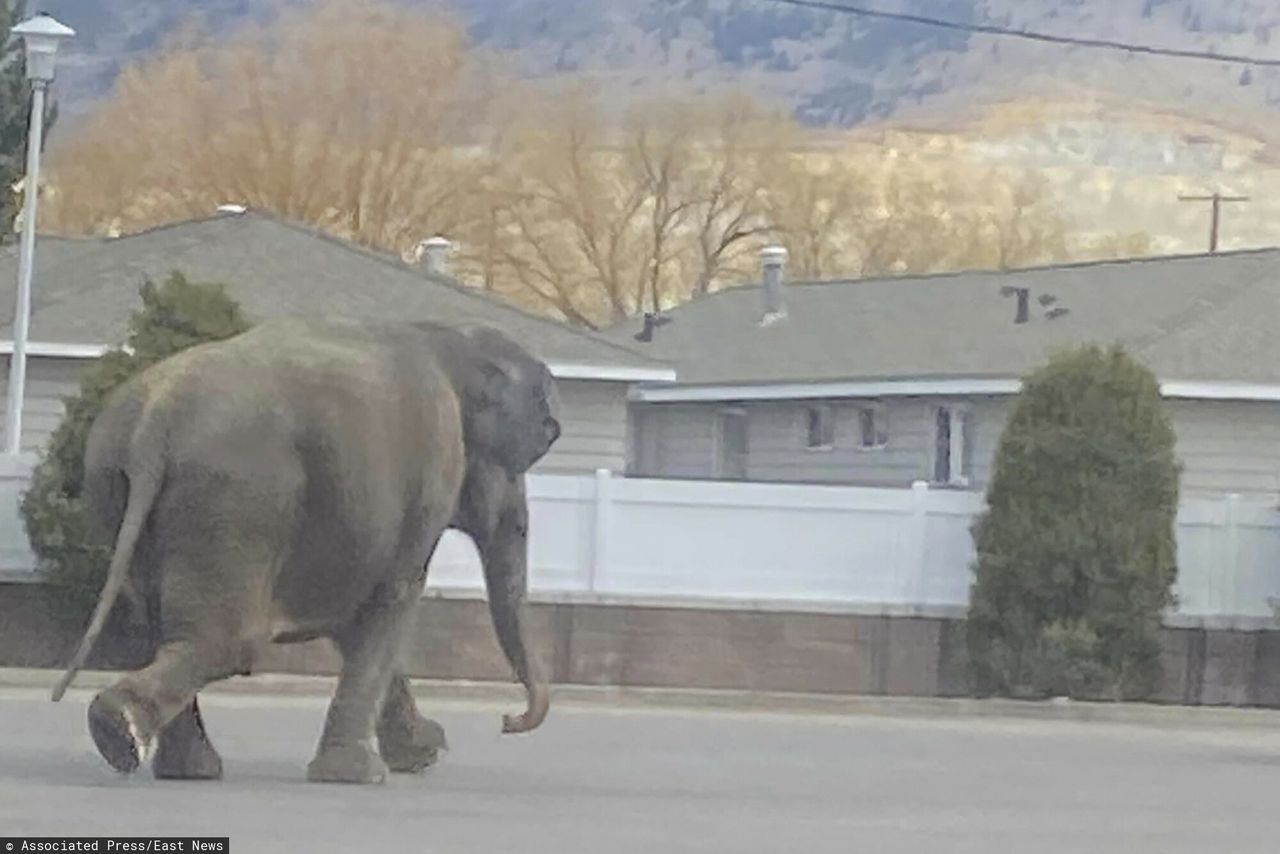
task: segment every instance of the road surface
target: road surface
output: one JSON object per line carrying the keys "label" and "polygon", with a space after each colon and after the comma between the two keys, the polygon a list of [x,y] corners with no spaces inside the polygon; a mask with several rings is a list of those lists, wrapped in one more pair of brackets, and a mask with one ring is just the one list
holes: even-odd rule
{"label": "road surface", "polygon": [[73,835],[230,836],[232,852],[446,852],[450,854],[658,852],[849,852],[1114,853],[1273,852],[1280,850],[1280,714],[1275,728],[1182,727],[947,717],[938,719],[555,706],[544,727],[530,735],[498,737],[500,706],[449,701],[432,710],[449,732],[451,751],[433,771],[373,788],[308,784],[302,779],[323,719],[326,698],[210,694],[201,699],[206,721],[224,759],[226,776],[221,782],[158,782],[146,770],[120,778],[98,759],[83,717],[91,693],[72,689],[59,705],[30,689],[0,689],[0,835]]}

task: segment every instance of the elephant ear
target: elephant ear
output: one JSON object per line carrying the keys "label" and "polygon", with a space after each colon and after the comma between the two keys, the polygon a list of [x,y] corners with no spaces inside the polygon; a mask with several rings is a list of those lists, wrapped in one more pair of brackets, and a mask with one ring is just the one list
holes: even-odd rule
{"label": "elephant ear", "polygon": [[479,381],[477,391],[479,401],[486,407],[498,407],[511,387],[516,381],[514,368],[509,361],[501,357],[487,354],[480,359],[478,366]]}
{"label": "elephant ear", "polygon": [[476,326],[464,329],[464,334],[471,344],[476,370],[476,382],[474,391],[478,403],[488,407],[500,405],[511,386],[519,381],[518,369],[508,352],[512,346],[509,340],[499,332],[489,327]]}

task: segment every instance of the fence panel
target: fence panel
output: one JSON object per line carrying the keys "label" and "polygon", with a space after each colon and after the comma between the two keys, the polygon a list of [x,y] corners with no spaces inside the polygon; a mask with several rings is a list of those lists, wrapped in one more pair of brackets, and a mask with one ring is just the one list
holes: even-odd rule
{"label": "fence panel", "polygon": [[[702,598],[759,603],[796,603],[958,608],[967,605],[974,553],[970,527],[985,503],[981,493],[930,489],[923,484],[904,489],[619,478],[602,471],[593,475],[538,474],[526,476],[530,518],[530,588],[533,592]],[[1212,499],[1185,499],[1178,512],[1179,614],[1190,617],[1273,618],[1280,607],[1280,512],[1273,506],[1228,496]],[[6,577],[33,578],[35,564],[18,511],[19,496],[29,482],[32,460],[0,458],[0,570]],[[428,588],[482,593],[483,582],[477,550],[466,535],[449,530],[431,560]]]}

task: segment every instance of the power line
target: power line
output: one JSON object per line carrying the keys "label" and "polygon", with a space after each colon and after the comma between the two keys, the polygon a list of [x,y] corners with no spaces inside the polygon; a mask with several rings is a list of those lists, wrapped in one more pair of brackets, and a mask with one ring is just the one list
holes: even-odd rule
{"label": "power line", "polygon": [[817,0],[767,0],[774,3],[841,13],[864,17],[911,23],[967,32],[1011,37],[1070,46],[1120,50],[1136,53],[1242,64],[1267,67],[1280,67],[1280,59],[1264,59],[1239,55],[1156,47],[1101,39],[1078,38],[1031,31],[1010,29],[991,25],[971,24],[911,14],[889,12]]}

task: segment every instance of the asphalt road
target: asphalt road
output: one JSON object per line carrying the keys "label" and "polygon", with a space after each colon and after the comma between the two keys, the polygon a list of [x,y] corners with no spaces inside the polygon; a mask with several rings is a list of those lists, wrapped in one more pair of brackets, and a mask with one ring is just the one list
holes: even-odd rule
{"label": "asphalt road", "polygon": [[1232,852],[1280,851],[1280,727],[1212,728],[958,718],[939,719],[555,707],[542,729],[525,736],[498,736],[500,707],[448,701],[433,712],[449,731],[452,750],[433,771],[371,788],[309,784],[302,778],[324,715],[325,698],[210,695],[201,701],[212,737],[224,757],[226,776],[220,783],[158,782],[146,770],[120,778],[98,759],[83,717],[90,693],[74,690],[56,705],[42,692],[0,689],[0,835],[228,835],[235,852],[447,852],[454,854],[605,852],[983,852],[1091,852]]}

